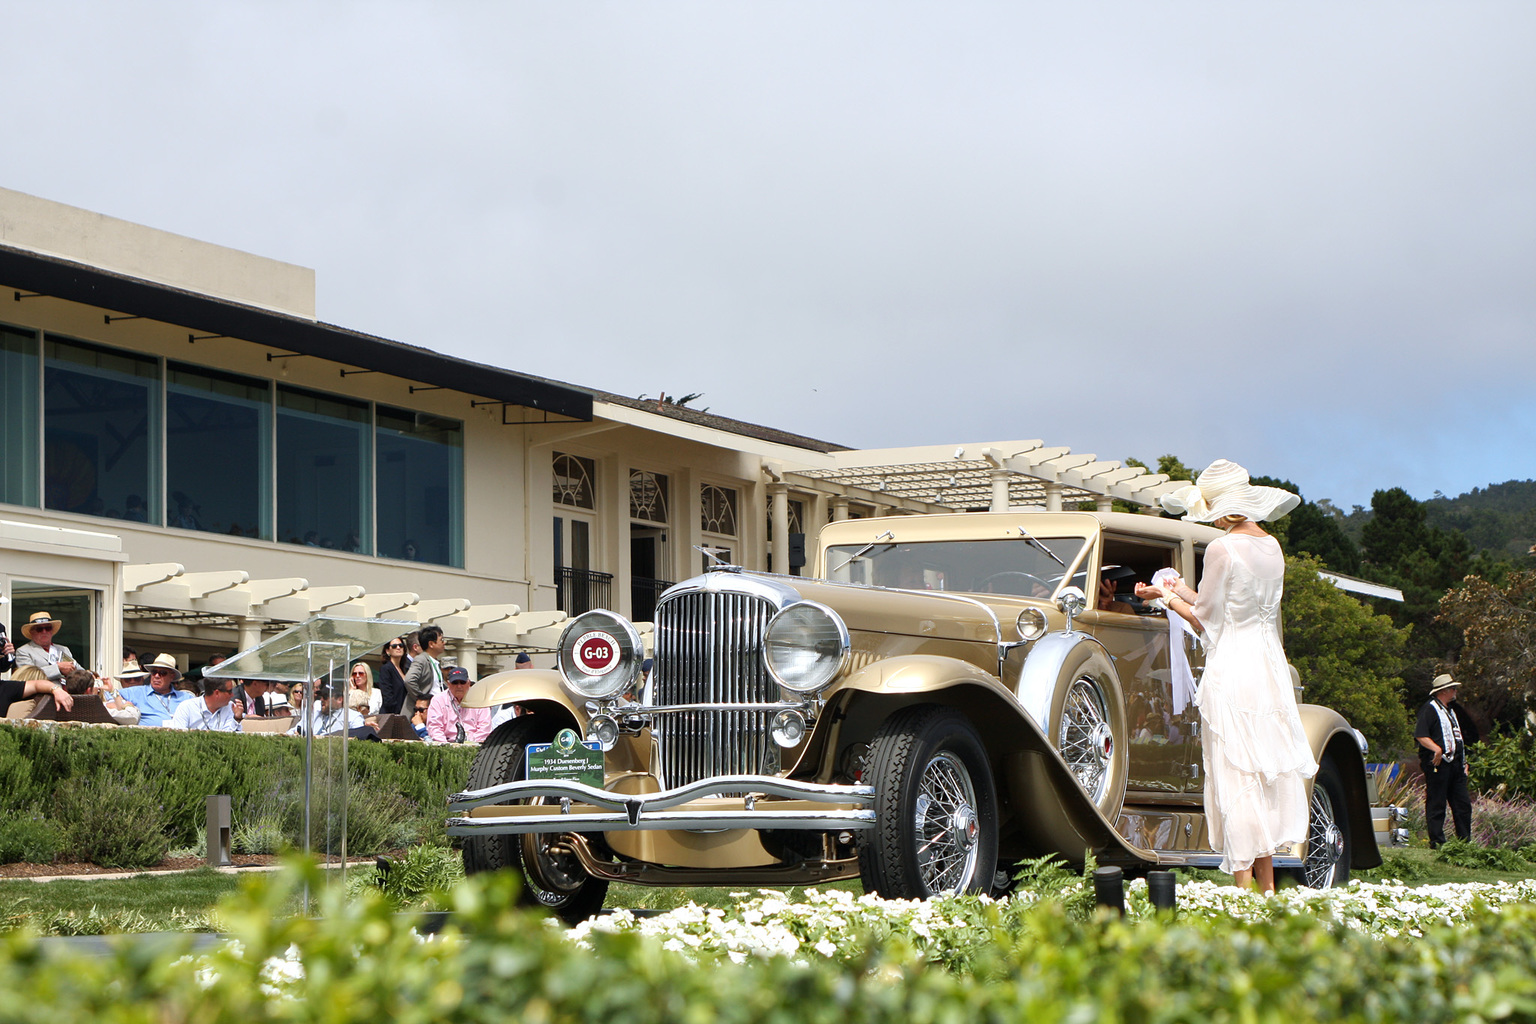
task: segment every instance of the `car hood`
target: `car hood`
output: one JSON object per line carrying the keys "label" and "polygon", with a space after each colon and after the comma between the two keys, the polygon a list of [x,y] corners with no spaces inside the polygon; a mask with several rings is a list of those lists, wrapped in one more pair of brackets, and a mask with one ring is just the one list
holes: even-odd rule
{"label": "car hood", "polygon": [[940,639],[995,643],[999,640],[999,618],[1009,634],[1018,609],[1029,603],[1048,608],[1048,602],[1030,602],[1017,598],[990,604],[974,596],[937,592],[912,591],[830,582],[813,579],[775,576],[767,578],[798,593],[801,599],[821,603],[835,610],[851,631]]}

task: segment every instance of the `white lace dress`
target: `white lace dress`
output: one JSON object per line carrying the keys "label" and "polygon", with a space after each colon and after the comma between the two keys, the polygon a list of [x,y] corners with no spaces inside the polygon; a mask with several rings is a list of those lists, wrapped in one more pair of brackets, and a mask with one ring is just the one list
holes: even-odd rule
{"label": "white lace dress", "polygon": [[1256,858],[1273,854],[1287,844],[1306,840],[1308,820],[1307,780],[1318,770],[1298,713],[1278,625],[1285,566],[1279,543],[1273,538],[1230,533],[1208,546],[1194,610],[1205,629],[1206,666],[1195,697],[1201,716],[1205,779],[1204,802],[1212,848],[1224,855],[1222,871],[1249,869]]}

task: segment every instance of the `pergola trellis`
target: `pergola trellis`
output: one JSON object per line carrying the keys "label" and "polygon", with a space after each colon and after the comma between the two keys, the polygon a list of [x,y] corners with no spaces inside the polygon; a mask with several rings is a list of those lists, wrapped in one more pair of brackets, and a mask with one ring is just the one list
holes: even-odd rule
{"label": "pergola trellis", "polygon": [[833,490],[862,501],[914,511],[968,511],[1036,507],[1056,511],[1090,500],[1096,508],[1108,510],[1115,498],[1140,506],[1154,505],[1161,494],[1189,483],[1091,454],[1075,454],[1065,446],[1048,446],[1040,439],[831,452],[804,466],[782,466],[782,478],[816,490]]}
{"label": "pergola trellis", "polygon": [[553,649],[568,616],[560,611],[528,611],[515,604],[475,604],[463,597],[425,599],[415,593],[370,593],[360,585],[312,586],[304,578],[254,579],[243,569],[188,573],[180,563],[136,563],[123,566],[124,618],[141,621],[170,622],[190,626],[220,626],[238,630],[241,651],[257,646],[264,635],[276,633],[318,615],[364,618],[390,617],[440,625],[459,651],[487,657],[503,656],[525,650]]}

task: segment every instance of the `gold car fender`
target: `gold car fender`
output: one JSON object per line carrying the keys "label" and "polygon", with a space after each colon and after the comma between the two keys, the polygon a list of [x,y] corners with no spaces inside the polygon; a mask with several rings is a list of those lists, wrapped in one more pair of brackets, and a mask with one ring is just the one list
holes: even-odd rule
{"label": "gold car fender", "polygon": [[563,711],[579,729],[584,730],[588,717],[584,709],[577,706],[563,688],[561,674],[553,670],[532,669],[502,671],[486,677],[473,685],[463,701],[465,706],[478,708],[495,707],[509,703],[519,704],[527,711]]}
{"label": "gold car fender", "polygon": [[1374,831],[1364,759],[1356,732],[1342,716],[1332,709],[1320,705],[1298,704],[1298,710],[1315,759],[1320,763],[1326,755],[1337,769],[1345,792],[1350,834],[1358,839],[1352,843],[1351,867],[1364,869],[1379,866],[1382,862]]}
{"label": "gold car fender", "polygon": [[[1091,742],[1103,774],[1095,801],[1100,813],[1113,820],[1122,806],[1128,778],[1129,734],[1124,695],[1112,657],[1097,639],[1084,632],[1069,630],[1046,635],[1029,647],[1016,687],[1016,698],[1052,744],[1069,761],[1082,764]],[[1090,735],[1080,726],[1084,719],[1097,722]]]}
{"label": "gold car fender", "polygon": [[[1082,852],[1092,851],[1101,864],[1146,865],[1152,856],[1126,842],[1113,825],[1124,788],[1122,771],[1116,808],[1108,815],[1085,793],[1064,760],[1014,693],[993,675],[972,663],[937,655],[906,655],[881,660],[853,673],[828,694],[828,707],[816,730],[809,756],[831,757],[822,744],[866,741],[888,716],[901,708],[924,702],[959,709],[975,727],[993,763],[1004,822],[1003,854],[1017,858],[1059,851],[1080,864]],[[1079,664],[1067,658],[1062,667],[1077,669]],[[841,739],[832,737],[834,726],[842,732]]]}

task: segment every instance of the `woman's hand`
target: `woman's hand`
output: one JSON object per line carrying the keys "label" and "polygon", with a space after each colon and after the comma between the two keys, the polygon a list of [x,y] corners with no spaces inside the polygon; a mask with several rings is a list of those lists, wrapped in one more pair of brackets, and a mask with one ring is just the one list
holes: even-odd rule
{"label": "woman's hand", "polygon": [[1157,599],[1165,599],[1168,595],[1163,588],[1138,582],[1135,586],[1135,593],[1137,597],[1143,601]]}

